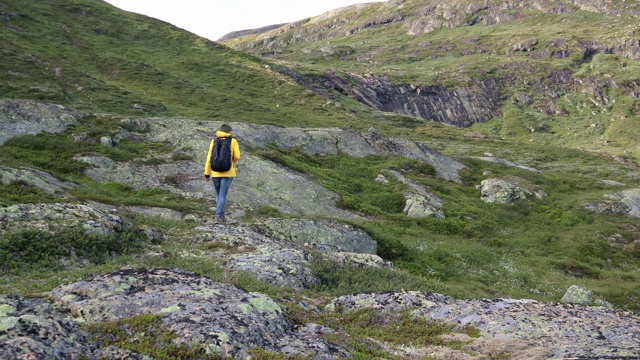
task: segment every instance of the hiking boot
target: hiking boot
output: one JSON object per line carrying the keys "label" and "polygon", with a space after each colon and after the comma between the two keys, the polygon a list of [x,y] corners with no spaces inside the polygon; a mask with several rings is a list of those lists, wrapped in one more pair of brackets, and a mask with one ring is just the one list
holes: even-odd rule
{"label": "hiking boot", "polygon": [[216,224],[223,224],[227,221],[226,220],[224,216],[216,216]]}

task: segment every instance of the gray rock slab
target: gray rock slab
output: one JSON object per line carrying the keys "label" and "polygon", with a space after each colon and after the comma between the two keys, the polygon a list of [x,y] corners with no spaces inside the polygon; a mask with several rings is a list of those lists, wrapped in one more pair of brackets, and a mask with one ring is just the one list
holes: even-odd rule
{"label": "gray rock slab", "polygon": [[14,296],[0,295],[0,359],[78,359],[82,355],[93,357],[97,349],[97,345],[89,342],[87,333],[82,330],[78,324],[69,317],[65,309],[55,306],[46,300],[41,298],[31,299]]}
{"label": "gray rock slab", "polygon": [[7,185],[13,182],[23,182],[49,193],[60,193],[66,190],[77,187],[76,184],[66,181],[62,181],[53,176],[48,173],[38,169],[28,168],[16,168],[5,166],[0,166],[0,183],[6,185]]}
{"label": "gray rock slab", "polygon": [[603,307],[591,307],[566,304],[544,303],[538,301],[525,299],[493,299],[457,300],[438,294],[419,292],[379,292],[373,293],[348,295],[333,300],[325,309],[330,310],[338,308],[347,310],[369,307],[394,311],[408,309],[418,316],[463,326],[468,325],[480,329],[482,337],[491,338],[525,340],[535,345],[551,350],[553,359],[588,358],[606,358],[615,354],[615,359],[637,359],[640,352],[640,315],[629,312],[610,309]]}
{"label": "gray rock slab", "polygon": [[81,112],[70,109],[60,105],[42,103],[37,101],[29,100],[0,99],[0,145],[10,138],[23,135],[34,135],[43,132],[57,133],[65,131],[69,125],[78,124],[78,119],[84,115]]}
{"label": "gray rock slab", "polygon": [[74,316],[79,317],[90,323],[112,321],[142,314],[155,314],[163,316],[163,325],[176,334],[177,338],[173,341],[178,345],[201,347],[212,353],[217,353],[224,357],[245,358],[249,355],[249,350],[258,346],[268,351],[287,351],[296,356],[308,356],[313,359],[333,359],[340,350],[324,341],[320,334],[296,331],[286,318],[280,306],[267,296],[259,293],[250,293],[230,284],[220,283],[194,273],[176,269],[125,269],[111,273],[97,276],[91,279],[57,287],[50,292],[50,296],[55,302],[68,308]]}
{"label": "gray rock slab", "polygon": [[482,160],[488,162],[498,163],[506,165],[510,167],[513,167],[525,170],[532,172],[538,173],[540,172],[539,170],[532,167],[517,164],[505,159],[498,158],[494,157],[472,157],[479,160]]}
{"label": "gray rock slab", "polygon": [[376,254],[377,243],[365,232],[352,226],[331,220],[313,219],[270,219],[255,225],[258,229],[274,238],[290,241],[299,245],[311,246],[315,244],[322,244],[335,246],[343,251],[358,253],[365,253]]}
{"label": "gray rock slab", "polygon": [[61,203],[55,203],[51,204],[23,204],[0,207],[0,233],[25,228],[33,228],[48,231],[53,231],[60,228],[67,227],[77,227],[91,233],[111,233],[115,231],[124,229],[128,226],[121,217],[98,210],[86,205]]}

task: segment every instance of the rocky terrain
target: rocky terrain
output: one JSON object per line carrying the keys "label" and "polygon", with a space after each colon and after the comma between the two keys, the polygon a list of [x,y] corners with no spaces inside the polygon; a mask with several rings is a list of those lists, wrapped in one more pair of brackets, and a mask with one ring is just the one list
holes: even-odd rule
{"label": "rocky terrain", "polygon": [[[640,359],[640,315],[615,309],[611,304],[592,297],[590,291],[579,287],[570,288],[560,304],[523,299],[489,299],[461,300],[433,293],[398,290],[355,294],[334,298],[326,306],[313,299],[283,303],[264,295],[176,268],[127,268],[62,285],[33,299],[8,294],[0,297],[0,359],[103,359],[145,359],[149,357],[98,340],[87,329],[87,325],[112,323],[143,315],[155,315],[161,327],[175,336],[168,343],[198,349],[204,354],[247,359],[258,346],[263,351],[317,359],[348,358],[350,350],[330,340],[338,330],[312,323],[295,324],[287,315],[287,308],[300,307],[312,312],[347,312],[370,307],[384,315],[408,311],[415,317],[449,323],[459,328],[472,327],[480,332],[477,338],[459,334],[442,338],[445,344],[459,345],[406,347],[382,343],[372,345],[403,359],[427,358],[444,359],[562,359]],[[364,232],[343,222],[361,216],[336,207],[336,195],[289,169],[247,152],[237,171],[255,176],[239,177],[234,185],[234,204],[230,210],[230,224],[214,226],[209,219],[169,209],[149,207],[118,207],[94,202],[14,205],[0,208],[0,235],[21,228],[53,229],[70,226],[91,233],[108,233],[127,227],[123,213],[134,212],[164,219],[183,219],[192,222],[194,231],[185,239],[181,254],[153,253],[149,256],[190,256],[196,244],[213,244],[203,255],[220,262],[227,273],[248,272],[274,287],[302,290],[321,281],[309,270],[309,262],[316,257],[367,268],[395,266],[376,255],[377,244]],[[162,188],[186,197],[208,197],[201,176],[201,158],[216,123],[163,118],[125,118],[118,133],[100,141],[107,147],[133,135],[178,145],[177,151],[190,154],[194,160],[180,160],[159,165],[145,165],[114,161],[102,156],[83,156],[78,160],[91,164],[85,174],[98,182],[117,181],[138,188]],[[337,129],[290,129],[233,123],[234,133],[245,147],[254,149],[270,145],[299,148],[311,154],[346,153],[356,157],[371,154],[396,154],[430,163],[440,178],[456,182],[463,165],[415,141],[383,138],[373,130],[366,133]],[[76,110],[30,101],[3,100],[0,107],[0,133],[3,140],[23,134],[62,131],[81,116]],[[477,196],[488,202],[504,203],[545,195],[522,179],[509,178],[483,182]],[[406,216],[446,216],[437,210],[443,201],[407,179],[401,173],[390,171],[374,180],[383,182],[393,178],[409,183],[410,192],[406,194]],[[21,181],[59,195],[78,185],[59,180],[40,170],[0,165],[1,182]],[[241,218],[246,209],[266,204],[297,217],[244,223]],[[637,217],[639,206],[637,192],[626,191],[605,201],[620,203],[615,208]],[[179,175],[183,181],[165,182],[165,178]],[[131,339],[145,336],[129,329]],[[149,229],[147,237],[162,236]],[[602,206],[590,205],[604,212]]]}

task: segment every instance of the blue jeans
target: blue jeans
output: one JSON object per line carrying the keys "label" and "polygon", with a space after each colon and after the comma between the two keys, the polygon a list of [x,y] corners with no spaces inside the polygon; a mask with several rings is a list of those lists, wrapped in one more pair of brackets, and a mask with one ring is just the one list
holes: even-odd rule
{"label": "blue jeans", "polygon": [[212,179],[214,187],[216,194],[216,216],[224,217],[224,210],[226,202],[228,191],[234,178],[232,177],[213,177]]}

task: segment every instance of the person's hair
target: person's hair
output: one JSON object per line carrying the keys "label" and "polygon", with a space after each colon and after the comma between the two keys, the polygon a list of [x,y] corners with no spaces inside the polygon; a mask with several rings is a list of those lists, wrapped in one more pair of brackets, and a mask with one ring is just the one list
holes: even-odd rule
{"label": "person's hair", "polygon": [[232,131],[232,130],[231,126],[227,124],[224,124],[220,126],[219,130],[223,132],[227,132],[228,133]]}

